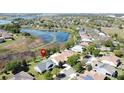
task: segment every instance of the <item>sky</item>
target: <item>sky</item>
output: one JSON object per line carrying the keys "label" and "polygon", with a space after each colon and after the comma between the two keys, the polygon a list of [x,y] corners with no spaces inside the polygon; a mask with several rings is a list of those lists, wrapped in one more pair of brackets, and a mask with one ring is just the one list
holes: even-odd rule
{"label": "sky", "polygon": [[0,0],[1,5],[0,6],[0,12],[5,13],[9,13],[7,12],[14,13],[124,13],[124,5],[123,7],[124,1],[122,0]]}

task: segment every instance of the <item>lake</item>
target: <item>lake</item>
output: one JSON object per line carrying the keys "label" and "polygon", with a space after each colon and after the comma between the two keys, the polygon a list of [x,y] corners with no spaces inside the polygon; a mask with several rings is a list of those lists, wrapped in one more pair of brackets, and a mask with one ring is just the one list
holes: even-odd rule
{"label": "lake", "polygon": [[33,36],[40,38],[46,43],[51,43],[51,42],[55,43],[53,42],[58,43],[63,43],[67,41],[69,36],[69,33],[65,32],[54,32],[50,31],[52,32],[45,30],[39,30],[25,29],[21,29],[20,32],[24,32],[29,33]]}
{"label": "lake", "polygon": [[0,18],[0,25],[8,24],[12,22],[8,20],[1,20]]}

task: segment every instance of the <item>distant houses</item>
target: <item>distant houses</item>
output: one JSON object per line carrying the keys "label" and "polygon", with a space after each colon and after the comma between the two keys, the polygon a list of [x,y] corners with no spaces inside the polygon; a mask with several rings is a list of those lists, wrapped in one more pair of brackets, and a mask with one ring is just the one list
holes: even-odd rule
{"label": "distant houses", "polygon": [[79,30],[79,34],[81,38],[81,41],[84,42],[92,42],[93,39],[92,36],[86,33],[86,30],[81,30],[83,29]]}
{"label": "distant houses", "polygon": [[98,49],[104,52],[105,51],[110,51],[112,49],[109,47],[101,46],[96,49]]}
{"label": "distant houses", "polygon": [[84,47],[88,47],[90,43],[88,42],[82,42],[78,45],[80,45]]}
{"label": "distant houses", "polygon": [[2,37],[6,39],[13,39],[13,35],[10,33],[5,32],[5,33],[2,34]]}
{"label": "distant houses", "polygon": [[4,42],[6,39],[13,39],[13,35],[12,34],[7,32],[8,31],[2,30],[0,28],[0,43]]}
{"label": "distant houses", "polygon": [[82,34],[80,35],[81,37],[82,42],[92,42],[93,40],[92,36],[87,34]]}

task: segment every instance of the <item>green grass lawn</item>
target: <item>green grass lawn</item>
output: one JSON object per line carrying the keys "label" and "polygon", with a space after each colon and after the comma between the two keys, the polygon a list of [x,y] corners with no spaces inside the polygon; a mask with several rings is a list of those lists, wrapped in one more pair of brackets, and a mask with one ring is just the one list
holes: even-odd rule
{"label": "green grass lawn", "polygon": [[2,77],[5,76],[7,80],[8,79],[11,79],[13,77],[13,73],[12,75],[11,71],[6,72],[9,74],[1,73],[0,74],[0,80],[2,80]]}
{"label": "green grass lawn", "polygon": [[103,31],[108,34],[111,35],[118,34],[119,37],[123,39],[124,39],[124,29],[114,28],[104,28],[106,27],[102,28],[102,32]]}
{"label": "green grass lawn", "polygon": [[[39,62],[41,62],[42,59],[39,55],[36,59],[36,61],[35,61],[32,59],[33,60],[28,63],[29,65],[29,69],[28,73],[34,75],[35,79],[38,80],[42,80],[43,78],[43,74],[40,74],[35,71],[34,68]],[[7,80],[8,79],[10,79],[14,76],[13,75],[11,71],[6,72],[9,74],[2,73],[1,71],[0,76],[0,80],[2,80],[2,77],[5,76]]]}
{"label": "green grass lawn", "polygon": [[29,65],[29,69],[28,73],[32,73],[30,74],[34,75],[35,79],[38,80],[42,80],[43,78],[43,74],[40,74],[35,71],[34,68],[38,63],[42,60],[40,56],[38,57],[37,57],[35,61],[33,60],[29,63],[30,67]]}

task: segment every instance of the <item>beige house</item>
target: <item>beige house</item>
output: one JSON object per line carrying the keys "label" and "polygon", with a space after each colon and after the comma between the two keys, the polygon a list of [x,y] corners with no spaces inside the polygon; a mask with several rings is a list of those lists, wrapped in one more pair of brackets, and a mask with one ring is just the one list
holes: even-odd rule
{"label": "beige house", "polygon": [[114,55],[108,55],[101,57],[100,60],[102,63],[105,63],[110,65],[116,67],[121,63],[120,58]]}
{"label": "beige house", "polygon": [[77,79],[80,80],[104,80],[106,76],[101,74],[94,71],[93,70],[89,71],[86,70],[83,75],[82,73]]}
{"label": "beige house", "polygon": [[50,56],[50,59],[57,65],[59,65],[60,61],[61,62],[63,63],[67,61],[68,57],[72,56],[73,54],[74,56],[74,52],[70,50],[65,50],[60,53],[56,53]]}

